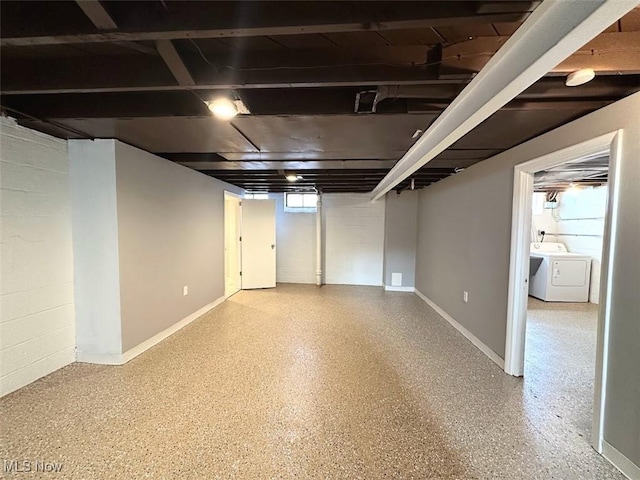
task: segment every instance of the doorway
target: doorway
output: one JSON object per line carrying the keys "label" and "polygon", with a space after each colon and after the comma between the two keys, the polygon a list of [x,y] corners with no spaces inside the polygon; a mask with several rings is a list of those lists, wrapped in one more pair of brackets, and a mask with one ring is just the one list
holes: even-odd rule
{"label": "doorway", "polygon": [[242,288],[241,265],[242,260],[241,241],[242,222],[241,209],[241,198],[239,195],[225,191],[224,194],[224,254],[225,288],[225,299],[238,292]]}
{"label": "doorway", "polygon": [[582,158],[604,156],[609,156],[609,167],[606,215],[603,237],[600,292],[596,331],[596,353],[594,378],[593,415],[591,433],[591,443],[595,450],[602,454],[602,421],[605,401],[604,390],[606,376],[609,312],[609,295],[611,279],[608,272],[608,264],[615,253],[613,249],[616,226],[610,219],[616,219],[617,201],[617,157],[620,147],[621,136],[617,130],[610,133],[547,155],[516,165],[514,169],[514,187],[513,200],[507,330],[505,352],[505,372],[515,376],[523,376],[525,372],[525,352],[527,308],[529,301],[530,259],[530,250],[531,242],[536,239],[532,236],[532,201],[534,190],[534,174]]}

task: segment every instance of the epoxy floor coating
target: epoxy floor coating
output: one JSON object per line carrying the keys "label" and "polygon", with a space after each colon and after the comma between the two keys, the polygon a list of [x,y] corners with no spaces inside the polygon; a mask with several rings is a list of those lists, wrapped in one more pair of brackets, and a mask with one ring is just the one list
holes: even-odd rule
{"label": "epoxy floor coating", "polygon": [[242,292],[123,367],[72,364],[0,400],[2,458],[63,463],[61,474],[46,474],[46,478],[182,478],[225,479],[300,478],[533,479],[587,479],[624,478],[594,451],[571,415],[560,414],[573,403],[540,373],[524,381],[506,375],[414,294],[387,292],[371,287],[280,285],[277,289]]}

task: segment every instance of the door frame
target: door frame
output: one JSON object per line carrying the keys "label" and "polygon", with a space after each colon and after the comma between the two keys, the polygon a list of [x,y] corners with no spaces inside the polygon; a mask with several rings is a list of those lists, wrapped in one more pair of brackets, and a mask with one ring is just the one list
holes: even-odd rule
{"label": "door frame", "polygon": [[524,372],[525,339],[529,273],[529,251],[530,247],[533,186],[535,172],[583,157],[600,154],[609,154],[608,196],[603,241],[600,299],[598,315],[592,434],[592,444],[595,450],[602,454],[603,444],[603,426],[606,378],[608,354],[610,313],[610,301],[612,277],[609,267],[615,255],[615,245],[617,224],[619,170],[618,166],[621,153],[622,130],[616,130],[587,141],[514,165],[514,176],[508,303],[505,355],[505,373],[515,376],[522,376]]}
{"label": "door frame", "polygon": [[[238,226],[237,230],[240,237],[242,233],[242,216],[241,212],[242,206],[242,195],[225,190],[224,193],[223,214],[224,236],[224,255],[225,255],[223,267],[224,273],[224,295],[225,299],[230,297],[242,289],[242,277],[240,272],[239,277],[239,282],[238,289],[233,292],[228,292],[227,289],[227,258],[226,258],[229,246],[227,242],[227,231],[226,202],[229,197],[238,199],[239,203],[239,212],[236,220]],[[242,261],[242,251],[240,239],[236,241],[238,261],[238,268],[241,269]]]}

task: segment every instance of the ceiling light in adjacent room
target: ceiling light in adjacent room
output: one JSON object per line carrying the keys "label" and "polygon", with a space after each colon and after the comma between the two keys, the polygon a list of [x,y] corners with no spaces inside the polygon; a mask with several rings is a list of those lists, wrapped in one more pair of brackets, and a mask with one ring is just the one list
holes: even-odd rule
{"label": "ceiling light in adjacent room", "polygon": [[573,72],[568,75],[565,83],[567,87],[568,86],[577,86],[582,85],[594,79],[595,75],[594,69],[589,68],[578,70]]}
{"label": "ceiling light in adjacent room", "polygon": [[302,176],[294,174],[288,174],[287,176],[286,174],[286,179],[290,182],[294,182],[298,180],[302,179]]}
{"label": "ceiling light in adjacent room", "polygon": [[238,113],[236,106],[231,100],[224,98],[220,98],[222,99],[217,99],[208,103],[208,107],[217,118],[224,120],[229,120],[235,117]]}

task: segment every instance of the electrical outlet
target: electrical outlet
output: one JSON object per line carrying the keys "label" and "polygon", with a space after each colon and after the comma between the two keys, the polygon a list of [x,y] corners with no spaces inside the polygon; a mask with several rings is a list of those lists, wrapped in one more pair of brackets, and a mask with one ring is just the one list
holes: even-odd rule
{"label": "electrical outlet", "polygon": [[188,286],[184,286],[183,289],[183,296],[187,296],[188,294]]}
{"label": "electrical outlet", "polygon": [[463,291],[463,301],[466,303],[468,303],[469,295],[467,291]]}

